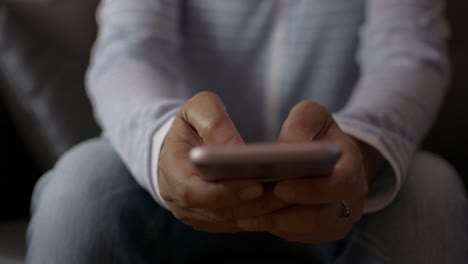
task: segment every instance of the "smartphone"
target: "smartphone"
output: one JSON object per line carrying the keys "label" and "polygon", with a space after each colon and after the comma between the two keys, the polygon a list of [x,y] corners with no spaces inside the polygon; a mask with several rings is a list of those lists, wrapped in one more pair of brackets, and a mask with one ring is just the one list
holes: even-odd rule
{"label": "smartphone", "polygon": [[238,146],[201,146],[193,148],[189,153],[189,157],[199,171],[202,178],[212,181],[231,180],[243,178],[256,178],[262,181],[267,182],[276,181],[290,178],[323,176],[331,173],[340,157],[341,157],[341,148],[336,144],[328,142],[318,141],[314,142],[297,144],[280,144],[276,143],[258,144],[254,144]]}

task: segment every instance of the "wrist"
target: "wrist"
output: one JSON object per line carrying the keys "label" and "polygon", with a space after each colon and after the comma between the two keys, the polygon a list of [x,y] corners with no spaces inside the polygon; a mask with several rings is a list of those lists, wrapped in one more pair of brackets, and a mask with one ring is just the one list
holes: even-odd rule
{"label": "wrist", "polygon": [[379,151],[370,145],[360,140],[353,138],[357,145],[361,153],[363,161],[363,164],[368,184],[372,182],[378,174],[387,164],[386,160]]}

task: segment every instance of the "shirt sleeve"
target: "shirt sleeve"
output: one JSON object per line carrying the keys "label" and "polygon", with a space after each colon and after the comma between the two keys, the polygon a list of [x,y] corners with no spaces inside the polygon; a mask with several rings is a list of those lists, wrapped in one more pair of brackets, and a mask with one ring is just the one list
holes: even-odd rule
{"label": "shirt sleeve", "polygon": [[[180,0],[102,0],[98,11],[97,20],[99,28],[97,41],[93,49],[91,62],[87,75],[87,91],[93,106],[96,118],[103,130],[104,134],[110,141],[139,184],[147,190],[159,201],[155,189],[152,167],[157,160],[152,152],[154,136],[164,125],[175,116],[188,97],[185,83],[185,75],[179,55],[180,38]],[[155,138],[163,139],[167,131]]]}
{"label": "shirt sleeve", "polygon": [[375,147],[386,159],[390,165],[389,169],[377,177],[375,181],[370,187],[370,191],[365,208],[365,213],[375,212],[387,206],[394,199],[405,180],[406,173],[414,153],[424,136],[434,121],[444,96],[449,79],[449,67],[446,51],[446,41],[449,34],[444,16],[444,5],[442,0],[367,0],[365,22],[360,35],[360,48],[357,60],[360,66],[361,76],[349,101],[345,108],[335,115],[337,122],[345,132]]}
{"label": "shirt sleeve", "polygon": [[162,197],[160,193],[159,180],[159,159],[163,143],[166,136],[176,117],[173,117],[164,124],[155,134],[153,138],[152,151],[153,160],[151,174],[152,172],[153,184],[154,196],[157,202],[164,208],[169,209],[168,205]]}

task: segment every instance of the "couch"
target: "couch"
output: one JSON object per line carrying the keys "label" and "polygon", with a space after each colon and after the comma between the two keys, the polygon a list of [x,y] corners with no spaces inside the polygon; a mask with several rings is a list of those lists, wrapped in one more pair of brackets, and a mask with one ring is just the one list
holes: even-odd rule
{"label": "couch", "polygon": [[58,157],[69,148],[80,141],[99,135],[99,129],[93,119],[90,105],[83,88],[84,84],[83,78],[88,61],[89,51],[94,40],[96,28],[94,20],[94,11],[98,1],[92,0],[0,0],[0,134],[5,144],[0,148],[2,176],[0,180],[0,264],[23,263],[25,248],[24,238],[29,214],[29,202],[34,184],[43,172],[50,168]]}
{"label": "couch", "polygon": [[[50,168],[56,159],[70,147],[81,141],[99,135],[99,129],[93,120],[90,106],[83,88],[83,78],[88,61],[89,53],[96,31],[94,12],[99,0],[0,0],[0,121],[2,137],[8,144],[2,155],[2,171],[6,171],[0,179],[0,194],[5,194],[7,188],[13,191],[13,196],[0,196],[0,202],[7,201],[0,205],[0,263],[21,263],[24,253],[24,243],[25,229],[28,217],[28,204],[34,183],[44,171]],[[451,56],[454,66],[454,74],[453,83],[445,104],[435,125],[423,143],[423,148],[435,152],[449,160],[458,169],[466,185],[468,181],[468,118],[463,116],[467,111],[468,87],[468,33],[464,26],[467,20],[463,10],[468,10],[468,3],[462,0],[449,0],[447,13],[453,28],[453,36],[450,43]],[[20,160],[25,166],[12,165]]]}

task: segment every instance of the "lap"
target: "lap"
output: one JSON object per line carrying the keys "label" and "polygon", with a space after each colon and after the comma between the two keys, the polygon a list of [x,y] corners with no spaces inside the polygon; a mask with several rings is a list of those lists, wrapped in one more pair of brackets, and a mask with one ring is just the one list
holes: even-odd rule
{"label": "lap", "polygon": [[358,224],[354,231],[354,236],[350,239],[354,246],[361,244],[383,256],[391,263],[464,263],[468,261],[468,207],[465,191],[459,177],[452,167],[441,158],[426,152],[419,152],[415,156],[409,169],[406,181],[395,200],[386,208],[376,213],[365,216]]}
{"label": "lap", "polygon": [[[466,204],[461,187],[453,170],[438,159],[428,154],[417,154],[409,173],[408,180],[394,203],[381,212],[364,217],[344,244],[342,251],[337,251],[338,242],[318,246],[290,243],[266,234],[241,233],[228,235],[216,235],[197,232],[174,219],[172,214],[158,206],[151,196],[135,182],[128,170],[107,140],[100,139],[86,142],[69,151],[37,185],[33,199],[33,216],[29,232],[29,255],[37,255],[38,248],[63,244],[63,240],[70,240],[68,246],[84,250],[89,243],[99,244],[100,249],[89,254],[89,259],[83,260],[84,253],[78,263],[99,263],[99,255],[104,252],[120,258],[123,262],[146,263],[151,259],[157,259],[163,262],[187,263],[191,260],[210,259],[217,262],[223,255],[235,260],[245,258],[259,258],[265,255],[290,263],[291,258],[300,260],[300,256],[311,260],[328,258],[336,252],[342,252],[339,263],[377,263],[372,261],[392,260],[395,255],[408,259],[427,250],[440,249],[440,241],[434,241],[438,236],[447,241],[445,250],[455,241],[457,229],[453,225],[465,219],[467,212],[459,212]],[[466,223],[460,223],[459,229],[466,228]],[[49,225],[52,218],[55,223]]]}
{"label": "lap", "polygon": [[[289,243],[283,240],[264,233],[211,234],[196,231],[175,219],[173,215],[158,205],[147,191],[139,186],[107,140],[99,139],[83,143],[67,152],[58,162],[54,168],[42,177],[35,190],[32,207],[33,215],[29,230],[29,259],[37,258],[39,248],[47,248],[64,249],[59,245],[66,245],[71,248],[88,251],[75,256],[58,256],[61,260],[73,258],[78,259],[77,263],[121,263],[109,258],[120,258],[122,263],[196,263],[209,260],[216,262],[221,258],[227,258],[235,262],[245,263],[247,259],[257,259],[262,258],[271,259],[270,263],[291,263],[291,259],[295,259],[295,264],[322,258],[323,251],[328,245],[318,246],[313,249],[309,246]],[[97,245],[94,249],[86,248],[87,243]],[[59,263],[59,261],[49,261],[48,263]],[[34,263],[47,263],[36,260]]]}
{"label": "lap", "polygon": [[[107,140],[100,139],[87,141],[69,150],[57,163],[55,167],[41,178],[36,186],[32,200],[32,216],[28,231],[28,252],[27,261],[33,263],[75,263],[112,263],[146,263],[144,259],[148,257],[137,252],[137,248],[143,248],[152,242],[152,238],[164,223],[164,211],[155,204],[151,196],[134,181],[131,174],[115,152]],[[120,253],[123,249],[127,249],[125,254]],[[121,261],[115,261],[118,255]],[[139,236],[135,234],[147,234]]]}

